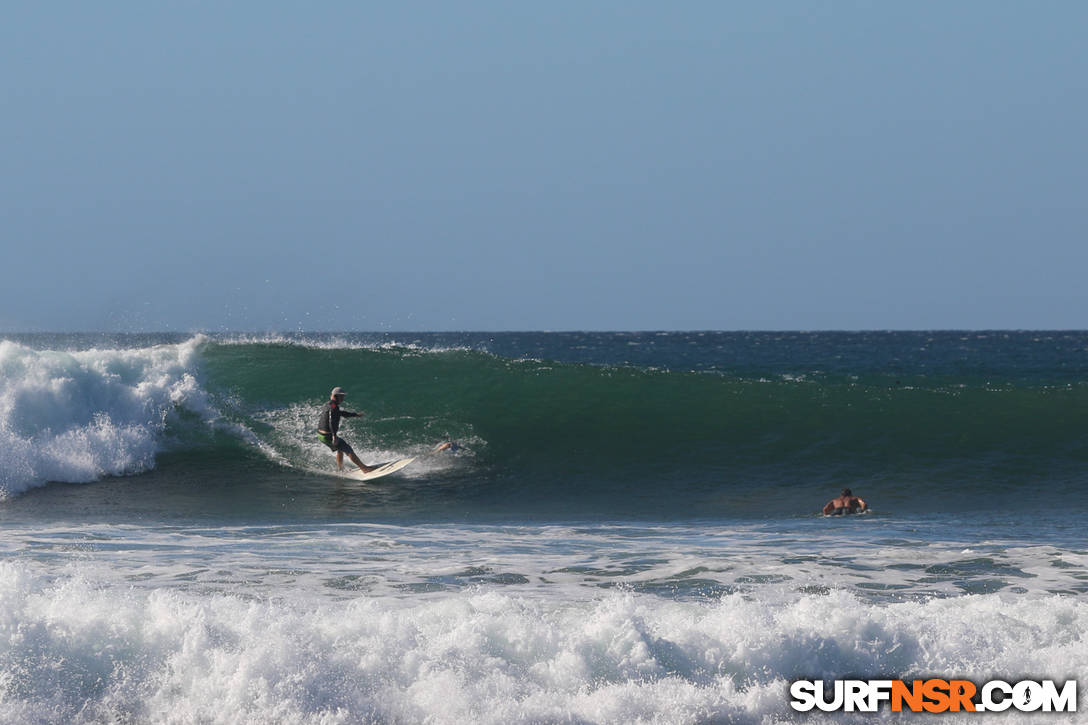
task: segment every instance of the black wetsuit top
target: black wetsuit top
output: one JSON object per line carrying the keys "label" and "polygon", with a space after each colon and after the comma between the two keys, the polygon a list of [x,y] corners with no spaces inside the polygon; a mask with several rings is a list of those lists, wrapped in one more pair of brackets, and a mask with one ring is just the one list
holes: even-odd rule
{"label": "black wetsuit top", "polygon": [[348,418],[355,417],[359,417],[360,414],[341,410],[335,401],[331,400],[326,403],[321,413],[318,429],[320,431],[326,431],[335,437],[337,434],[341,417]]}

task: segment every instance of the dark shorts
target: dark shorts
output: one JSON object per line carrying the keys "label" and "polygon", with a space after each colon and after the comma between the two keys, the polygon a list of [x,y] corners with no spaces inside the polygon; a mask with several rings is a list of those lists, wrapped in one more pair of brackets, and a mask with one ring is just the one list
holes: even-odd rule
{"label": "dark shorts", "polygon": [[333,444],[331,435],[326,435],[318,433],[317,435],[320,441],[330,448],[333,452],[342,452],[345,454],[350,455],[354,453],[352,448],[342,437],[337,437],[337,441],[336,445]]}

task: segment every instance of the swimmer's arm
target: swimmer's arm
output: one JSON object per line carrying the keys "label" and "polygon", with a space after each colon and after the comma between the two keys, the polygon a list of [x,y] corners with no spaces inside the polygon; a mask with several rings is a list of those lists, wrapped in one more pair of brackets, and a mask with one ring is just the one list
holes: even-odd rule
{"label": "swimmer's arm", "polygon": [[823,514],[827,515],[831,513],[834,509],[834,501],[829,501],[823,509]]}

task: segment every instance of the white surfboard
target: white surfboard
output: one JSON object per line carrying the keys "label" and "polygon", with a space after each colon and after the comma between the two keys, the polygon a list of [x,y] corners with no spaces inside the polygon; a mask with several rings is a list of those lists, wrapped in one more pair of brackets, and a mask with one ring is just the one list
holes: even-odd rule
{"label": "white surfboard", "polygon": [[410,457],[397,460],[383,464],[368,473],[364,473],[357,468],[350,472],[344,472],[346,476],[356,480],[367,481],[383,477],[400,470],[414,461],[415,457]]}

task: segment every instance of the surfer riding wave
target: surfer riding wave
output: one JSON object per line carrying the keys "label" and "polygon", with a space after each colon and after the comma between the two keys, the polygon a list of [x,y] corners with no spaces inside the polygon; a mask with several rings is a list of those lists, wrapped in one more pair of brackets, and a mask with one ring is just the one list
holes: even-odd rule
{"label": "surfer riding wave", "polygon": [[338,436],[338,432],[341,418],[362,417],[362,413],[351,412],[341,409],[340,406],[346,396],[342,388],[338,386],[331,391],[330,399],[325,405],[321,412],[317,433],[319,440],[336,453],[337,469],[343,471],[343,459],[345,454],[356,464],[363,473],[368,473],[375,470],[376,466],[368,466],[361,461],[347,442]]}

